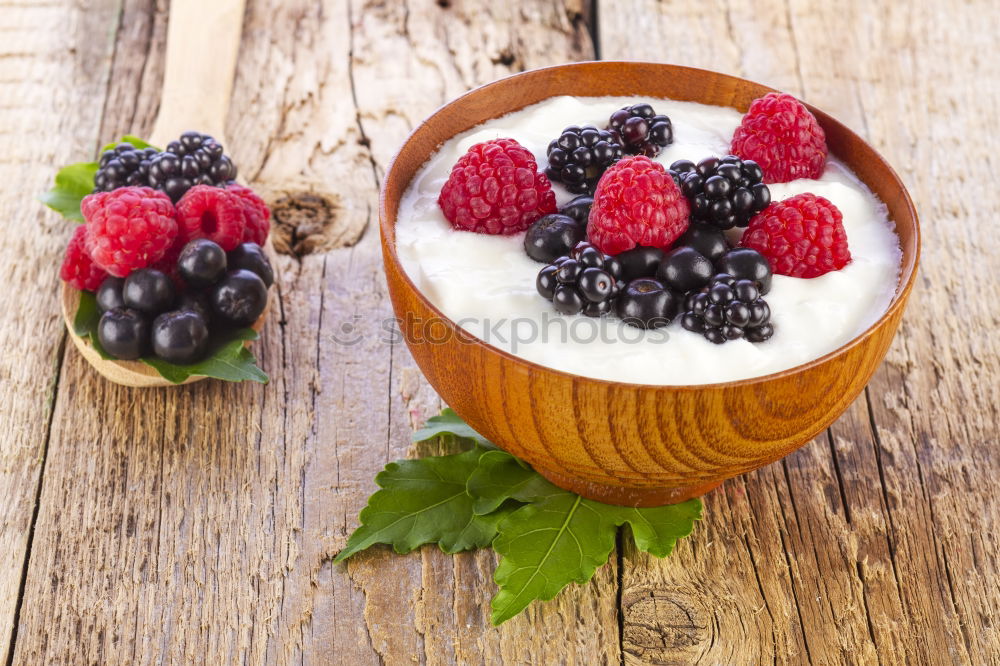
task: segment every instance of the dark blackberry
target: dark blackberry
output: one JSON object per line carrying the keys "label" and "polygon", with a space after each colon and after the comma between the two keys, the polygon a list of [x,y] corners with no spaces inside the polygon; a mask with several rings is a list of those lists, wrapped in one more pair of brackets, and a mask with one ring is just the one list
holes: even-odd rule
{"label": "dark blackberry", "polygon": [[201,184],[205,185],[224,186],[236,178],[237,170],[230,158],[224,154],[223,146],[210,136],[188,130],[178,140],[170,142],[164,151],[155,155],[150,161],[148,169],[148,184],[155,189],[165,192],[176,203],[190,188]]}
{"label": "dark blackberry", "polygon": [[689,292],[685,298],[684,311],[681,317],[682,326],[687,330],[701,334],[712,343],[719,344],[744,337],[751,342],[762,342],[770,338],[774,329],[770,321],[770,308],[761,297],[760,284],[752,280],[739,279],[723,272],[714,276],[709,284],[696,291]]}
{"label": "dark blackberry", "polygon": [[751,160],[742,160],[732,154],[722,158],[708,157],[695,164],[688,160],[679,160],[670,165],[669,171],[690,204],[692,222],[708,224],[723,230],[735,227],[746,227],[753,216],[765,208],[770,202],[770,193],[767,185],[762,182],[763,176],[760,166]]}
{"label": "dark blackberry", "polygon": [[144,186],[148,184],[148,177],[151,161],[158,153],[157,149],[151,147],[142,149],[137,148],[129,143],[121,143],[113,148],[103,152],[99,160],[99,167],[94,178],[95,187],[93,192],[104,192],[127,186]]}
{"label": "dark blackberry", "polygon": [[541,269],[536,280],[536,288],[543,297],[551,301],[557,312],[568,315],[581,313],[588,316],[599,316],[609,313],[613,308],[614,302],[624,285],[621,279],[622,268],[620,262],[614,257],[602,253],[588,242],[580,242],[568,253]]}
{"label": "dark blackberry", "polygon": [[587,125],[582,127],[570,126],[564,129],[559,137],[551,142],[547,149],[548,166],[545,173],[550,180],[560,182],[572,193],[592,193],[602,174],[613,164],[624,156],[623,148],[616,135],[611,132]]}
{"label": "dark blackberry", "polygon": [[607,129],[617,135],[626,153],[633,155],[644,155],[651,158],[659,154],[662,148],[673,143],[672,122],[666,115],[657,114],[649,103],[641,103],[619,109],[611,115]]}

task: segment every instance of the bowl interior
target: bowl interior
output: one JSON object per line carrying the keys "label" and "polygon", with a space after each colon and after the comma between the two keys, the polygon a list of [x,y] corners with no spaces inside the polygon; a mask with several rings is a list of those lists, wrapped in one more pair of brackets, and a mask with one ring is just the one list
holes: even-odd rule
{"label": "bowl interior", "polygon": [[[744,112],[753,100],[775,89],[751,81],[701,69],[655,63],[602,61],[562,65],[525,72],[480,87],[443,106],[420,125],[405,142],[391,164],[382,188],[380,203],[380,224],[388,261],[399,264],[395,239],[395,224],[402,195],[419,169],[445,141],[488,120],[502,116],[554,96],[627,96],[663,98],[736,108]],[[919,253],[919,229],[916,212],[903,184],[888,163],[858,135],[822,111],[807,105],[823,127],[831,153],[847,165],[886,206],[902,248],[902,265],[895,295],[881,318],[867,330],[833,352],[811,362],[770,375],[723,383],[727,385],[746,384],[794,372],[821,362],[861,341],[902,306],[914,279]],[[421,294],[420,298],[430,310],[457,329],[452,322]],[[410,290],[420,293],[404,271],[400,270]],[[496,353],[508,356],[507,352],[491,347]],[[516,359],[521,363],[534,366],[530,361]],[[682,390],[687,387],[669,387]]]}

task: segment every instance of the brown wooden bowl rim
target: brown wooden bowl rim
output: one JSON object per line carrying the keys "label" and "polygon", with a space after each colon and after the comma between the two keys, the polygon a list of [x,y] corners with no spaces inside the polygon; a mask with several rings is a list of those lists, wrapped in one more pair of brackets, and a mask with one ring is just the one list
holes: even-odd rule
{"label": "brown wooden bowl rim", "polygon": [[[380,189],[379,202],[380,230],[388,257],[397,266],[406,286],[453,332],[469,339],[462,344],[476,344],[515,363],[536,371],[549,373],[570,380],[583,380],[609,386],[623,386],[645,389],[685,391],[747,387],[799,374],[822,365],[863,343],[903,306],[915,280],[921,247],[919,218],[908,191],[896,172],[877,150],[848,127],[820,109],[803,102],[824,127],[834,126],[858,144],[883,166],[902,195],[902,202],[914,224],[914,252],[908,257],[904,254],[897,289],[886,311],[869,327],[836,349],[808,362],[777,372],[739,380],[702,384],[648,384],[616,381],[590,377],[559,370],[530,361],[494,346],[461,329],[434,305],[413,282],[400,261],[396,250],[395,219],[390,222],[387,210],[387,190],[393,179],[395,166],[401,155],[430,121],[446,109],[461,104],[466,98],[518,79],[542,76],[553,71],[574,69],[581,70],[581,77],[590,69],[609,67],[657,67],[673,73],[682,72],[752,85],[770,92],[780,92],[773,88],[747,79],[709,70],[685,66],[644,61],[587,61],[538,68],[510,75],[470,90],[440,107],[417,126],[399,148],[389,164]],[[524,108],[503,109],[495,118]],[[442,141],[434,150],[441,148]]]}

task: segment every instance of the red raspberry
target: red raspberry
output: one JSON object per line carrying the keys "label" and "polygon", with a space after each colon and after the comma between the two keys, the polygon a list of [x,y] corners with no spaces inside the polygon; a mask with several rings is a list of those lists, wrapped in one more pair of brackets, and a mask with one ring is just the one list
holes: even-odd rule
{"label": "red raspberry", "polygon": [[523,231],[543,215],[556,212],[556,202],[549,180],[538,170],[534,155],[513,139],[501,138],[474,145],[455,164],[447,181],[441,191],[438,202],[446,218],[456,228],[480,233],[508,235]]}
{"label": "red raspberry", "polygon": [[252,189],[232,182],[226,189],[242,200],[246,222],[242,242],[252,242],[261,246],[265,244],[270,228],[270,210],[266,204]]}
{"label": "red raspberry", "polygon": [[81,203],[81,210],[87,222],[86,248],[97,265],[116,277],[125,277],[134,270],[147,267],[160,258],[174,241],[178,232],[174,206],[168,196],[151,188],[130,186],[88,195]]}
{"label": "red raspberry", "polygon": [[822,174],[828,151],[823,130],[816,119],[808,109],[792,95],[781,93],[769,93],[752,102],[740,125],[735,131],[731,144],[731,152],[741,158],[756,161],[762,169],[765,183],[787,182],[801,178],[819,178]]}
{"label": "red raspberry", "polygon": [[818,277],[830,271],[842,269],[851,259],[846,233],[843,224],[841,212],[827,199],[810,193],[803,193],[770,205],[751,219],[740,243],[759,252],[767,258],[775,274],[806,278]]}
{"label": "red raspberry", "polygon": [[85,243],[88,230],[86,225],[81,224],[77,226],[69,242],[60,271],[60,278],[79,290],[95,291],[107,276],[107,272],[95,264],[90,255],[86,250]]}
{"label": "red raspberry", "polygon": [[150,268],[158,270],[170,277],[178,291],[184,291],[187,286],[185,282],[180,276],[177,266],[177,261],[182,250],[187,242],[180,234],[159,260],[150,265]]}
{"label": "red raspberry", "polygon": [[207,238],[215,242],[228,252],[242,242],[246,225],[243,198],[225,189],[208,185],[198,185],[187,191],[177,203],[177,218],[185,242],[198,238]]}
{"label": "red raspberry", "polygon": [[688,202],[662,165],[644,156],[636,156],[621,160],[608,169],[597,184],[588,225],[589,241],[606,254],[615,255],[639,245],[666,249],[688,228],[690,211]]}

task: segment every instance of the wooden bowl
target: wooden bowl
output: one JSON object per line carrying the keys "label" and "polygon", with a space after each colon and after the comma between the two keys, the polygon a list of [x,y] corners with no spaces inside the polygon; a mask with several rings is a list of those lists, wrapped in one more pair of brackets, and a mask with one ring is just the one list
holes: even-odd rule
{"label": "wooden bowl", "polygon": [[[139,361],[125,361],[103,358],[89,341],[76,333],[73,324],[79,305],[80,292],[63,281],[60,296],[62,315],[70,338],[81,354],[96,371],[107,379],[120,385],[143,388],[171,386],[178,385],[162,377],[154,368]],[[252,328],[259,333],[265,322],[270,303],[270,293],[268,303],[260,317],[253,323]],[[180,384],[189,384],[207,378],[200,375],[193,375]],[[248,346],[252,341],[247,341],[244,345]]]}
{"label": "wooden bowl", "polygon": [[831,152],[848,165],[887,206],[903,251],[900,281],[887,311],[873,326],[837,350],[806,364],[758,378],[697,386],[658,386],[612,382],[578,376],[537,365],[490,346],[459,329],[420,293],[399,262],[394,231],[399,202],[414,175],[444,141],[485,121],[556,95],[659,97],[746,109],[752,100],[773,90],[749,81],[704,70],[660,64],[632,62],[588,62],[524,72],[474,90],[438,110],[414,131],[395,157],[383,182],[380,205],[381,239],[389,292],[411,353],[432,386],[465,421],[498,446],[523,459],[553,483],[592,499],[613,504],[648,506],[672,503],[705,493],[729,478],[781,459],[828,427],[861,392],[884,356],[897,329],[914,280],[919,252],[919,231],[916,211],[901,181],[884,159],[852,131],[821,111],[810,107],[824,129]]}

